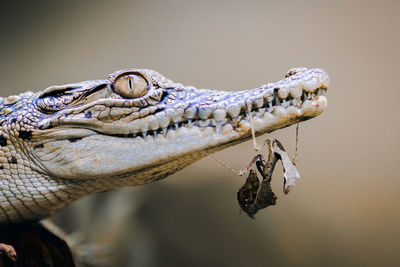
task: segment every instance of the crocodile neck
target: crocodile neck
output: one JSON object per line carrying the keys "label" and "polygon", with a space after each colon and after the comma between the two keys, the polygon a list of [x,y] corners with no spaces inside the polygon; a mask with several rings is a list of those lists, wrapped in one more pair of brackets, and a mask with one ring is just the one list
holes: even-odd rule
{"label": "crocodile neck", "polygon": [[131,69],[116,72],[110,75],[108,79],[88,81],[60,86],[52,86],[38,93],[27,92],[17,96],[11,96],[0,100],[0,224],[37,220],[51,215],[72,202],[88,194],[116,188],[146,184],[166,177],[209,154],[251,138],[250,109],[256,134],[271,132],[317,116],[325,110],[327,103],[325,94],[329,82],[327,74],[321,69],[296,68],[289,71],[281,81],[266,84],[254,89],[235,92],[217,91],[201,89],[176,83],[151,70]]}

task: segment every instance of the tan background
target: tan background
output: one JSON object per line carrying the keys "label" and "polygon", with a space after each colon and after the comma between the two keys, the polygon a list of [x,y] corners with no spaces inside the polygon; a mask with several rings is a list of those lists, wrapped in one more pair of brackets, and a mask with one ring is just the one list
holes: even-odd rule
{"label": "tan background", "polygon": [[[5,96],[28,90],[38,91],[50,85],[107,77],[108,73],[127,67],[153,68],[178,82],[213,89],[236,90],[255,87],[266,82],[279,80],[289,68],[300,66],[324,68],[331,76],[328,110],[319,117],[300,125],[300,149],[298,166],[303,178],[288,196],[281,194],[282,171],[275,172],[273,187],[279,197],[277,205],[259,213],[254,221],[239,213],[235,194],[244,179],[227,172],[210,159],[205,159],[162,181],[150,185],[101,194],[78,202],[55,217],[67,232],[79,232],[86,243],[114,244],[108,251],[95,246],[96,251],[116,264],[128,266],[319,266],[399,266],[400,221],[399,132],[399,93],[400,1],[196,1],[94,1],[61,3],[34,1],[1,7],[0,64],[1,95]],[[217,157],[226,161],[236,168],[245,166],[254,154],[251,142],[218,153]],[[294,152],[295,129],[291,127],[270,135],[283,141],[289,151]],[[95,255],[94,260],[101,262],[103,258]]]}

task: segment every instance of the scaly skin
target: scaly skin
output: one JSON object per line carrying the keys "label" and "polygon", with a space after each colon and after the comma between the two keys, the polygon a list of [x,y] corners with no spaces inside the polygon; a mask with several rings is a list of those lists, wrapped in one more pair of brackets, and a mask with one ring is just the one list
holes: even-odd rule
{"label": "scaly skin", "polygon": [[[254,126],[257,134],[273,131],[319,115],[326,108],[327,100],[324,94],[328,86],[328,77],[324,70],[297,68],[289,71],[284,79],[276,83],[270,83],[255,89],[235,92],[204,90],[176,83],[151,70],[127,70],[113,73],[108,80],[95,80],[61,86],[50,87],[39,93],[29,92],[0,100],[0,224],[37,220],[53,214],[71,202],[91,193],[118,188],[149,183],[163,178],[211,153],[249,139],[251,134],[247,104],[251,107]],[[130,87],[118,85],[127,75],[135,78],[128,82],[140,81]],[[121,87],[129,90],[121,93]]]}

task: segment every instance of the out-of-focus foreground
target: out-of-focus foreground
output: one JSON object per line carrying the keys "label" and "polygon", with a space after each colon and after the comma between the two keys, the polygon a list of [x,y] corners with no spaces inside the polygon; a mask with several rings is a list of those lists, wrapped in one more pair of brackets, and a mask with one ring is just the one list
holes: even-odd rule
{"label": "out-of-focus foreground", "polygon": [[[330,75],[331,83],[328,93],[328,110],[320,116],[301,125],[298,169],[303,177],[291,193],[285,197],[281,191],[283,180],[281,170],[275,173],[272,185],[278,196],[277,205],[260,212],[255,221],[240,213],[235,194],[246,178],[230,173],[212,160],[207,158],[162,181],[141,187],[124,189],[95,195],[77,202],[52,218],[69,233],[79,233],[84,244],[94,244],[88,257],[99,264],[107,261],[116,266],[275,266],[305,265],[310,266],[398,266],[400,262],[397,251],[400,241],[400,185],[398,159],[400,128],[397,108],[400,97],[398,70],[400,39],[399,1],[297,1],[89,1],[83,2],[27,1],[2,6],[0,54],[1,95],[6,96],[29,90],[38,91],[48,86],[90,79],[102,79],[115,70],[131,67],[155,69],[173,80],[201,88],[235,90],[255,87],[266,82],[280,80],[288,69],[300,66],[324,68]],[[244,167],[255,154],[251,143],[247,142],[215,155],[237,169]],[[257,139],[279,138],[292,154],[295,146],[295,128],[291,127]]]}

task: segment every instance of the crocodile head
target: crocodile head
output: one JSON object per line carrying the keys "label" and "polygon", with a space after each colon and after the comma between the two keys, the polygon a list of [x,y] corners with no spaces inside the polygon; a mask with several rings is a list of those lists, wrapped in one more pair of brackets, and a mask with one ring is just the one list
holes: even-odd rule
{"label": "crocodile head", "polygon": [[[255,89],[233,92],[199,89],[173,82],[155,71],[142,69],[128,69],[111,74],[107,80],[94,80],[60,86],[52,86],[39,93],[28,93],[4,99],[1,112],[2,134],[0,138],[4,160],[0,158],[9,170],[1,176],[2,185],[11,180],[21,186],[25,200],[17,199],[10,207],[18,206],[27,210],[14,212],[14,218],[9,211],[7,221],[15,221],[42,217],[52,213],[74,200],[88,193],[126,186],[145,184],[165,177],[181,169],[208,154],[251,138],[250,109],[254,128],[257,134],[273,131],[319,115],[326,108],[327,100],[324,94],[328,86],[328,76],[323,70],[317,69],[296,68],[289,71],[283,80],[275,83],[269,83]],[[7,203],[0,202],[3,211]],[[5,148],[10,154],[5,156]]]}

